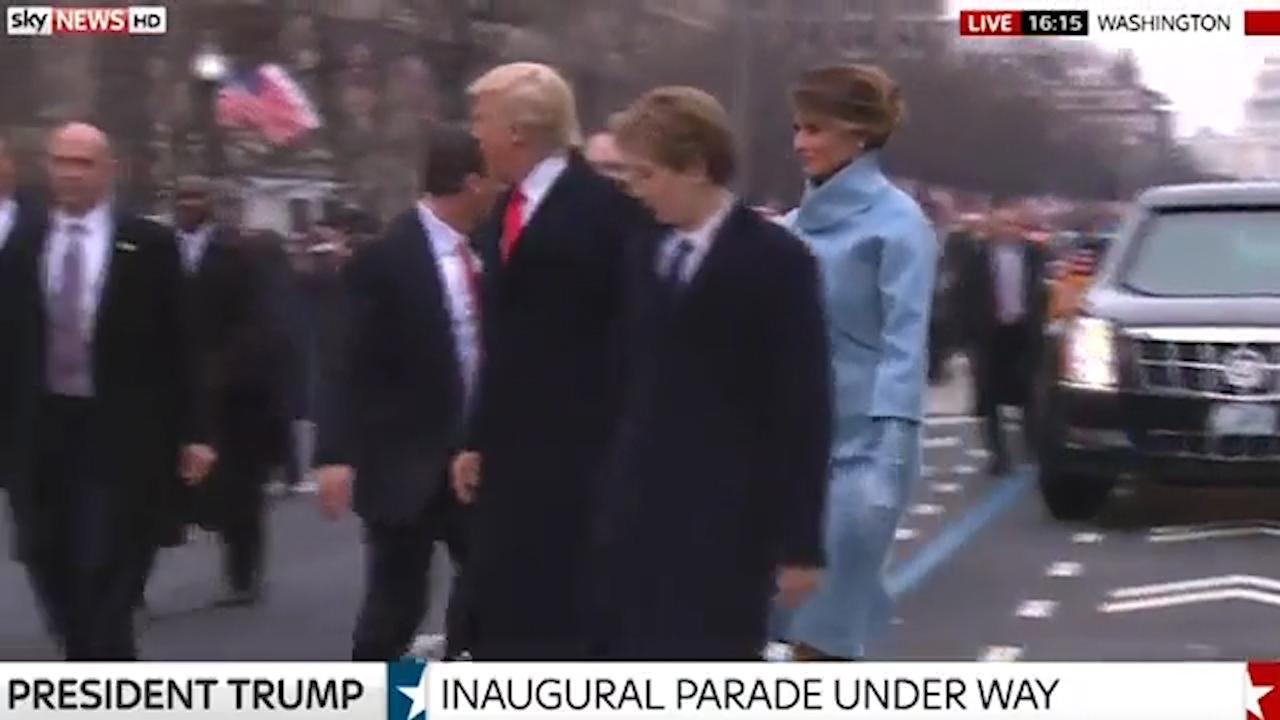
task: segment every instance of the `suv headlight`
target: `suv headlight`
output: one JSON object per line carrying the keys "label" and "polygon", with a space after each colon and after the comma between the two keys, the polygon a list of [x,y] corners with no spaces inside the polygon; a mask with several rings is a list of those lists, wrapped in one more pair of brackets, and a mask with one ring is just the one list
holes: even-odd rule
{"label": "suv headlight", "polygon": [[1114,390],[1117,386],[1117,374],[1116,349],[1114,327],[1109,321],[1090,317],[1078,317],[1070,323],[1065,339],[1064,368],[1064,379],[1068,384],[1085,389],[1096,390]]}

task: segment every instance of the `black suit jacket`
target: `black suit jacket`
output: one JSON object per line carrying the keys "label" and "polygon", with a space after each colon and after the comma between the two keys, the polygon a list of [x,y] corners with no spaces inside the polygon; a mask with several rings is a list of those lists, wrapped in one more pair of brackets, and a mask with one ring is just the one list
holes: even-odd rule
{"label": "black suit jacket", "polygon": [[284,391],[289,345],[268,306],[269,300],[264,276],[230,227],[216,226],[195,272],[187,276],[188,306],[197,340],[199,376],[210,402],[210,421],[220,452],[244,461],[267,462],[282,459],[289,428]]}
{"label": "black suit jacket", "polygon": [[20,285],[25,257],[30,251],[30,239],[40,226],[42,211],[36,202],[18,198],[16,217],[6,236],[0,238],[0,338],[5,338],[5,346],[0,348],[0,488],[4,487],[7,476],[12,470],[14,445],[17,429],[14,425],[15,401],[17,397],[17,348],[8,341],[17,336],[21,316],[13,291]]}
{"label": "black suit jacket", "polygon": [[483,453],[483,482],[473,514],[473,541],[465,573],[473,603],[471,652],[476,659],[573,657],[583,652],[583,576],[595,483],[619,414],[622,276],[624,240],[647,221],[645,213],[612,182],[594,172],[576,152],[526,226],[510,259],[504,264],[498,254],[505,197],[500,199],[490,226],[477,239],[485,263],[484,363],[479,401],[469,433],[469,446]]}
{"label": "black suit jacket", "polygon": [[603,608],[614,624],[605,630],[607,653],[632,658],[734,659],[757,653],[764,643],[775,574],[780,565],[821,566],[824,561],[822,532],[831,436],[830,354],[816,263],[805,246],[784,229],[738,205],[725,220],[696,274],[669,308],[657,273],[656,256],[669,235],[660,229],[634,245],[628,268],[627,356],[628,360],[626,404],[610,479],[596,512]]}
{"label": "black suit jacket", "polygon": [[[994,262],[992,241],[979,239],[970,239],[959,281],[962,287],[961,294],[967,332],[976,342],[984,343],[990,339],[998,324]],[[1044,281],[1045,275],[1045,253],[1039,245],[1024,241],[1024,303],[1027,325],[1034,336],[1039,336],[1047,312],[1048,296]]]}
{"label": "black suit jacket", "polygon": [[381,241],[362,247],[346,270],[349,322],[340,379],[329,387],[319,427],[318,464],[347,464],[356,467],[355,509],[367,522],[404,523],[417,516],[441,488],[452,453],[462,442],[464,389],[445,288],[441,282],[434,249],[415,209],[396,218]]}
{"label": "black suit jacket", "polygon": [[[92,430],[93,456],[102,482],[108,484],[117,500],[121,531],[149,525],[157,497],[175,497],[178,480],[176,470],[181,443],[210,442],[203,392],[195,378],[193,341],[186,318],[182,273],[176,243],[168,228],[127,214],[117,214],[95,327],[92,361],[96,394]],[[41,222],[22,238],[26,248],[15,283],[5,291],[5,302],[14,302],[19,324],[12,337],[17,386],[13,414],[17,429],[16,471],[10,494],[19,528],[19,550],[27,531],[38,531],[43,520],[36,479],[35,448],[48,439],[40,437],[44,418],[46,331],[43,262],[47,223]]]}

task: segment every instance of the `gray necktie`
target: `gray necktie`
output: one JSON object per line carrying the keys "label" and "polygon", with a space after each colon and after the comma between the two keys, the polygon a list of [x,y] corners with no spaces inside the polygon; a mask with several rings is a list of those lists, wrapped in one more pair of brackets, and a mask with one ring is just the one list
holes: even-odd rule
{"label": "gray necktie", "polygon": [[684,284],[685,280],[686,266],[695,249],[693,242],[686,237],[679,236],[674,240],[675,245],[670,254],[670,258],[664,276],[664,284],[670,291],[677,292]]}
{"label": "gray necktie", "polygon": [[93,395],[89,343],[85,317],[81,306],[84,290],[84,242],[88,232],[83,225],[77,223],[66,226],[64,231],[67,242],[61,263],[60,286],[51,289],[48,305],[46,376],[51,394],[76,397],[87,397]]}

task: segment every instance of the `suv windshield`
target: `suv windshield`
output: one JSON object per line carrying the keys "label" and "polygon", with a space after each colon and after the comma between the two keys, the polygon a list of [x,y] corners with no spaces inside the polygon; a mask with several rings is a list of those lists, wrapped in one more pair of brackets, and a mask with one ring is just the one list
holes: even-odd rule
{"label": "suv windshield", "polygon": [[1266,208],[1159,212],[1143,225],[1131,255],[1124,284],[1135,292],[1164,296],[1223,296],[1280,295],[1280,208]]}

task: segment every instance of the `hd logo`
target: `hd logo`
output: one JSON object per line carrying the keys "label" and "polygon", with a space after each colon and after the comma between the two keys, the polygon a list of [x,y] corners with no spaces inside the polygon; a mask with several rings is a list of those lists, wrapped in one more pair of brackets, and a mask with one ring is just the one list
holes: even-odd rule
{"label": "hd logo", "polygon": [[398,662],[388,663],[388,720],[428,720],[428,702],[427,695],[428,681],[427,664],[420,660],[408,658]]}

